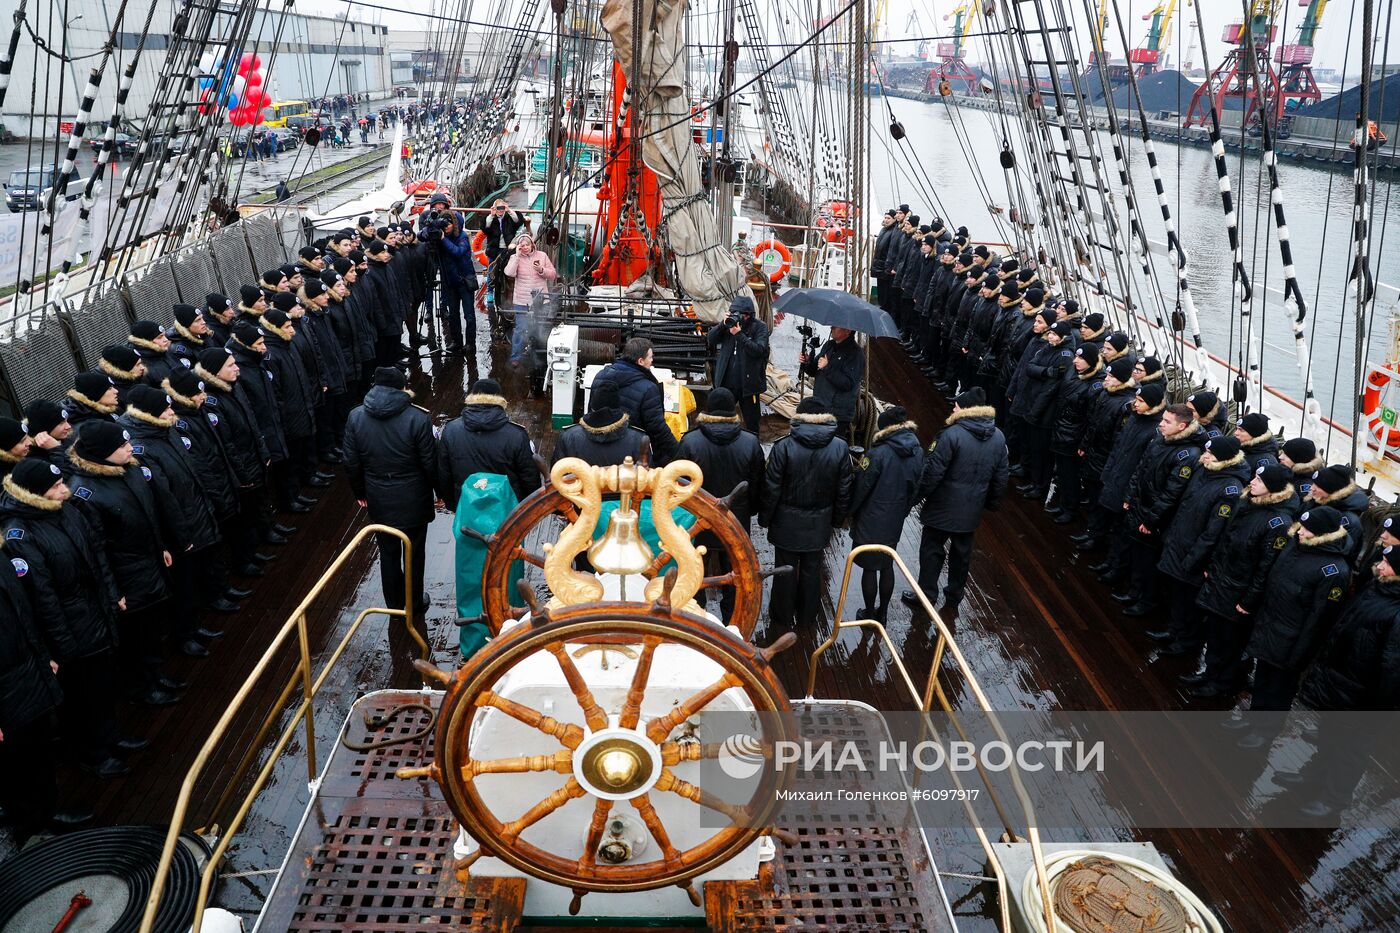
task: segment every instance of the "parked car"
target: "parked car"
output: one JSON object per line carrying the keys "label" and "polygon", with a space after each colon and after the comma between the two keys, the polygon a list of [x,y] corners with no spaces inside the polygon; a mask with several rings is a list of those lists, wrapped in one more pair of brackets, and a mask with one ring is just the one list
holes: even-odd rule
{"label": "parked car", "polygon": [[271,128],[266,131],[274,136],[277,141],[278,152],[295,149],[301,144],[301,134],[292,129],[286,128]]}
{"label": "parked car", "polygon": [[[31,166],[11,172],[4,185],[6,206],[12,212],[22,212],[36,210],[47,200],[60,172],[53,166]],[[72,201],[81,196],[87,180],[76,175],[69,180],[62,196],[63,200]]]}

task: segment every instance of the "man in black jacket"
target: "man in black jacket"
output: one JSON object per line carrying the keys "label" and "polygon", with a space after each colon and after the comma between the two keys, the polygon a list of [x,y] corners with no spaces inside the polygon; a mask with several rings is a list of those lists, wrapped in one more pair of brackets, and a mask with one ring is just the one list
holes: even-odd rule
{"label": "man in black jacket", "polygon": [[1203,624],[1206,639],[1205,662],[1202,671],[1184,676],[1180,681],[1194,698],[1209,699],[1230,695],[1240,686],[1244,654],[1272,564],[1288,543],[1288,533],[1294,518],[1293,506],[1294,492],[1288,468],[1274,462],[1256,469],[1245,498],[1234,508],[1211,556],[1196,606],[1206,615]]}
{"label": "man in black jacket", "polygon": [[525,428],[509,419],[506,412],[506,400],[497,381],[484,377],[472,385],[460,417],[445,426],[438,441],[436,455],[437,487],[449,510],[456,511],[463,483],[475,473],[497,474],[507,477],[518,502],[522,501],[541,486],[541,476],[534,459],[533,445]]}
{"label": "man in black jacket", "polygon": [[198,354],[211,345],[210,337],[211,333],[203,315],[195,306],[184,304],[176,304],[172,311],[173,322],[166,332],[166,337],[170,341],[168,355],[185,369],[192,368],[197,361]]}
{"label": "man in black jacket", "polygon": [[[345,462],[350,483],[360,506],[368,509],[368,521],[396,527],[408,536],[412,552],[412,585],[419,590],[413,612],[420,617],[426,614],[428,598],[423,588],[427,528],[434,515],[436,471],[435,445],[431,417],[425,409],[412,405],[404,374],[396,368],[382,367],[375,371],[374,383],[363,404],[351,413],[345,432]],[[401,541],[395,536],[379,532],[375,537],[380,550],[382,590],[389,608],[404,608],[406,592]]]}
{"label": "man in black jacket", "polygon": [[219,293],[209,293],[206,297],[206,305],[202,315],[204,321],[210,332],[207,346],[213,347],[226,345],[232,335],[232,326],[239,314],[231,299]]}
{"label": "man in black jacket", "polygon": [[[920,548],[919,587],[932,599],[935,595],[946,558],[949,570],[941,613],[942,620],[950,626],[956,620],[970,568],[974,536],[985,510],[998,508],[1008,481],[1008,456],[1005,438],[995,424],[996,411],[985,403],[985,392],[976,386],[958,396],[946,426],[925,456],[918,492],[922,503],[920,516],[923,527]],[[912,592],[906,591],[902,599],[911,606],[921,606]]]}
{"label": "man in black jacket", "polygon": [[[728,389],[716,388],[709,395],[706,412],[697,417],[697,427],[682,437],[676,459],[693,461],[700,466],[703,475],[702,488],[718,498],[727,496],[742,483],[747,483],[746,491],[731,504],[730,512],[746,531],[750,531],[751,517],[760,511],[764,488],[765,468],[764,453],[755,434],[742,429],[733,394]],[[732,566],[729,556],[713,533],[704,531],[696,541],[707,546],[706,575],[717,576],[729,572]],[[720,587],[722,616],[726,623],[730,621],[735,600],[736,586]]]}
{"label": "man in black jacket", "polygon": [[118,736],[112,699],[115,694],[115,614],[126,606],[109,567],[101,537],[77,510],[67,504],[71,494],[57,468],[38,460],[21,463],[3,482],[4,493],[0,497],[0,524],[3,528],[4,550],[23,585],[50,660],[56,663],[64,699],[61,715],[65,735],[82,767],[101,777],[117,777],[131,771],[114,753],[145,747],[139,742],[121,742]]}
{"label": "man in black jacket", "polygon": [[297,513],[309,512],[315,500],[301,495],[300,484],[311,482],[315,469],[315,406],[320,395],[320,387],[306,367],[299,347],[294,346],[296,331],[287,314],[274,308],[259,318],[259,332],[266,348],[263,365],[272,376],[271,385],[286,446],[286,459],[273,463],[274,487],[280,509]]}
{"label": "man in black jacket", "polygon": [[39,399],[30,403],[25,410],[24,426],[33,444],[26,456],[45,460],[53,465],[63,468],[64,453],[72,432],[72,424],[67,420],[68,414],[66,409],[46,399]]}
{"label": "man in black jacket", "polygon": [[561,432],[555,443],[551,464],[567,457],[575,457],[595,466],[621,465],[628,456],[637,464],[650,457],[650,441],[645,433],[631,426],[631,418],[620,406],[618,389],[615,383],[605,382],[600,385],[596,380],[589,397],[590,410],[580,421]]}
{"label": "man in black jacket", "polygon": [[1238,443],[1231,435],[1221,435],[1206,441],[1196,470],[1189,481],[1171,521],[1162,537],[1162,550],[1158,571],[1171,582],[1171,615],[1167,628],[1146,633],[1153,641],[1168,642],[1162,656],[1198,655],[1207,633],[1196,605],[1211,554],[1240,501],[1252,477]]}
{"label": "man in black jacket", "polygon": [[76,431],[85,421],[98,420],[114,423],[118,407],[119,391],[114,381],[103,372],[82,372],[74,376],[74,388],[67,390],[65,405],[68,411],[68,419]]}
{"label": "man in black jacket", "polygon": [[771,628],[777,633],[792,630],[795,623],[809,630],[815,626],[820,608],[821,559],[834,527],[844,522],[848,514],[853,484],[852,466],[847,441],[837,435],[837,420],[815,396],[801,401],[791,422],[791,432],[773,444],[766,467],[760,524],[767,528],[778,566],[792,566],[793,572],[775,578],[770,606]]}
{"label": "man in black jacket", "polygon": [[1104,386],[1103,365],[1096,345],[1089,344],[1076,349],[1071,368],[1058,390],[1053,423],[1050,434],[1050,448],[1054,456],[1055,507],[1047,510],[1056,524],[1069,524],[1076,518],[1085,497],[1082,466],[1084,441],[1092,411]]}
{"label": "man in black jacket", "polygon": [[756,318],[753,300],[745,293],[733,299],[725,320],[711,328],[707,335],[707,344],[715,354],[713,385],[728,390],[737,401],[745,430],[758,435],[760,410],[759,397],[767,387],[766,370],[769,357],[769,336],[767,326]]}
{"label": "man in black jacket", "polygon": [[482,225],[486,235],[485,251],[488,263],[488,278],[493,284],[494,302],[499,309],[502,305],[500,288],[503,280],[502,272],[512,253],[511,245],[522,228],[529,232],[530,220],[508,206],[504,200],[499,198],[494,201],[489,214]]}
{"label": "man in black jacket", "polygon": [[654,355],[653,344],[647,338],[633,337],[626,341],[619,359],[606,367],[595,376],[592,388],[595,393],[600,383],[611,382],[617,386],[620,408],[629,415],[631,425],[645,431],[651,442],[653,466],[663,466],[675,457],[677,441],[665,419],[664,394],[662,387],[651,371]]}
{"label": "man in black jacket", "polygon": [[871,267],[871,276],[877,280],[878,299],[880,307],[888,312],[892,311],[891,296],[892,278],[887,271],[887,259],[889,251],[899,234],[894,210],[887,210],[881,221],[881,229],[876,241]]}
{"label": "man in black jacket", "polygon": [[1197,467],[1204,436],[1189,406],[1178,404],[1166,408],[1157,427],[1157,432],[1136,464],[1122,505],[1130,541],[1129,548],[1132,571],[1132,587],[1127,593],[1114,593],[1114,599],[1127,604],[1125,614],[1134,617],[1146,616],[1157,604],[1159,587],[1157,566],[1160,559],[1163,533],[1169,525],[1184,492]]}
{"label": "man in black jacket", "polygon": [[[853,546],[878,545],[896,548],[902,536],[905,520],[917,503],[924,456],[917,434],[917,425],[902,406],[894,405],[879,414],[869,453],[856,476],[851,507],[851,538]],[[893,560],[888,554],[867,552],[856,556],[856,564],[861,567],[861,585],[864,602],[862,617],[885,623],[893,592],[894,580]]]}
{"label": "man in black jacket", "polygon": [[[1346,559],[1347,534],[1341,523],[1341,514],[1329,506],[1317,506],[1300,514],[1294,540],[1287,544],[1271,568],[1248,650],[1257,661],[1250,711],[1287,712],[1295,698],[1303,672],[1309,667],[1340,609],[1350,580],[1350,568]],[[1259,748],[1270,742],[1271,736],[1263,728],[1255,727],[1239,742],[1243,748]]]}
{"label": "man in black jacket", "polygon": [[1312,487],[1303,499],[1302,508],[1306,509],[1319,504],[1325,504],[1341,512],[1343,528],[1349,533],[1347,551],[1349,560],[1354,560],[1361,548],[1364,534],[1362,520],[1371,503],[1368,494],[1356,485],[1353,472],[1349,466],[1333,465],[1317,471],[1312,478]]}
{"label": "man in black jacket", "polygon": [[167,377],[174,367],[182,365],[169,352],[171,342],[158,323],[150,321],[137,321],[132,326],[127,339],[128,344],[138,355],[144,365],[145,371],[143,378],[145,383],[152,386],[158,386],[163,379]]}
{"label": "man in black jacket", "polygon": [[1269,463],[1278,463],[1278,443],[1269,428],[1268,416],[1260,412],[1252,412],[1241,417],[1234,431],[1234,437],[1240,441],[1241,447],[1252,470]]}
{"label": "man in black jacket", "polygon": [[864,376],[865,362],[863,349],[854,337],[854,331],[839,327],[831,327],[830,336],[814,357],[804,352],[799,357],[802,372],[814,379],[812,394],[836,419],[836,436],[849,442],[850,425],[856,414],[859,394]]}

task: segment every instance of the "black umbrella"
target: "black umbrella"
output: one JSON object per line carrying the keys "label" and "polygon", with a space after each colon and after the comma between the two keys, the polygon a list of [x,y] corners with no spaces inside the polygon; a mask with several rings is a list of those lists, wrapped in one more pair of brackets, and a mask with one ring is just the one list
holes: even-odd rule
{"label": "black umbrella", "polygon": [[773,305],[775,310],[798,316],[820,324],[839,327],[877,337],[897,337],[901,335],[896,324],[887,312],[855,295],[841,290],[824,288],[796,288],[788,291],[779,297]]}

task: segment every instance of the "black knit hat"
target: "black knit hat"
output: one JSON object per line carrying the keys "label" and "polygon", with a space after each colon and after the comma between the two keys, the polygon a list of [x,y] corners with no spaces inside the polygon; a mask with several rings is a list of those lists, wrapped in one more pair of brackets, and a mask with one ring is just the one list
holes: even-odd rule
{"label": "black knit hat", "polygon": [[207,372],[216,375],[233,355],[223,347],[211,347],[201,352],[198,357],[198,365]]}
{"label": "black knit hat", "polygon": [[154,340],[162,334],[162,327],[156,322],[142,320],[134,323],[130,330],[130,337],[148,341]]}
{"label": "black knit hat", "polygon": [[1156,382],[1144,384],[1139,386],[1136,393],[1137,397],[1141,398],[1150,408],[1155,407],[1163,402],[1165,398],[1165,388]]}
{"label": "black knit hat", "polygon": [[132,387],[128,394],[127,401],[129,406],[149,415],[160,416],[171,404],[171,400],[164,391],[147,385],[142,384]]}
{"label": "black knit hat", "polygon": [[22,489],[37,496],[42,496],[63,479],[60,469],[44,460],[26,458],[14,467],[10,475],[13,482]]}
{"label": "black knit hat", "polygon": [[232,307],[232,301],[225,295],[218,293],[209,293],[206,297],[206,307],[218,313],[223,313]]}
{"label": "black knit hat", "polygon": [[348,254],[348,258],[357,265],[366,262],[366,256],[364,251],[359,249],[353,249]]}
{"label": "black knit hat", "polygon": [[182,326],[187,328],[191,326],[200,314],[199,309],[191,305],[183,304],[176,304],[173,308],[173,316],[175,321]]}
{"label": "black knit hat", "polygon": [[290,279],[302,274],[300,268],[293,264],[287,263],[279,267],[279,269],[286,278]]}
{"label": "black knit hat", "polygon": [[1063,338],[1069,337],[1072,331],[1072,325],[1066,321],[1057,321],[1050,327],[1050,331]]}
{"label": "black knit hat", "polygon": [[374,386],[382,386],[402,390],[407,388],[407,380],[403,371],[394,367],[379,367],[374,370],[372,382]]}
{"label": "black knit hat", "polygon": [[611,380],[605,380],[600,383],[596,382],[591,389],[589,397],[589,413],[599,411],[620,411],[620,397],[616,383]]}
{"label": "black knit hat", "polygon": [[1016,277],[1019,282],[1024,285],[1036,279],[1038,275],[1034,269],[1027,268],[1018,270]]}
{"label": "black knit hat", "polygon": [[1252,412],[1243,416],[1239,422],[1239,428],[1243,430],[1251,437],[1259,437],[1268,432],[1269,428],[1268,416],[1261,412]]}
{"label": "black knit hat", "polygon": [[1080,326],[1091,331],[1096,331],[1104,326],[1104,317],[1102,313],[1098,312],[1091,312],[1084,317]]}
{"label": "black knit hat", "polygon": [[8,417],[0,416],[0,450],[7,451],[19,444],[27,435],[24,425],[19,421]]}
{"label": "black knit hat", "polygon": [[1104,344],[1111,347],[1116,351],[1120,353],[1126,350],[1129,344],[1129,338],[1125,333],[1119,332],[1114,332],[1107,337]]}
{"label": "black knit hat", "polygon": [[279,267],[265,271],[261,277],[262,283],[269,287],[274,288],[286,277]]}
{"label": "black knit hat", "polygon": [[902,424],[910,419],[904,407],[897,405],[893,405],[881,412],[877,418],[877,429],[883,429],[895,425]]}
{"label": "black knit hat", "polygon": [[319,275],[319,280],[328,290],[337,284],[343,282],[343,276],[333,269],[328,268],[322,271]]}
{"label": "black knit hat", "polygon": [[94,401],[99,400],[114,384],[111,378],[102,372],[82,372],[75,375],[74,380],[74,388],[76,392]]}
{"label": "black knit hat", "polygon": [[204,391],[204,382],[190,369],[181,366],[173,369],[169,377],[170,386],[176,392],[187,397],[192,397]]}
{"label": "black knit hat", "polygon": [[1289,468],[1277,463],[1269,462],[1257,468],[1255,474],[1260,477],[1266,488],[1272,493],[1281,492],[1291,480],[1292,474]]}
{"label": "black knit hat", "polygon": [[44,399],[39,399],[30,403],[25,410],[25,420],[29,433],[33,435],[50,431],[67,419],[68,415],[66,410],[54,402]]}
{"label": "black knit hat", "polygon": [[373,227],[373,220],[367,215],[362,215],[357,218],[356,225],[357,228],[362,229],[366,227]]}
{"label": "black knit hat", "polygon": [[377,238],[370,241],[366,246],[365,251],[367,255],[378,255],[383,253],[387,253],[387,244],[382,240]]}
{"label": "black knit hat", "polygon": [[937,237],[931,233],[927,233],[922,238],[922,243],[932,248],[936,248],[938,243]]}
{"label": "black knit hat", "polygon": [[298,253],[299,257],[310,262],[320,258],[321,254],[319,250],[312,246],[301,247]]}
{"label": "black knit hat", "polygon": [[262,289],[255,285],[242,285],[239,290],[240,300],[242,304],[250,308],[263,296]]}
{"label": "black knit hat", "polygon": [[986,259],[990,257],[991,253],[990,249],[984,244],[978,244],[973,250],[974,256],[979,258]]}
{"label": "black knit hat", "polygon": [[501,385],[497,380],[487,377],[483,377],[478,379],[471,385],[469,394],[476,395],[496,395],[498,396],[503,394]]}
{"label": "black knit hat", "polygon": [[86,459],[97,461],[105,460],[131,438],[129,434],[119,426],[110,422],[93,420],[84,423],[80,429],[75,444],[75,449],[78,455]]}
{"label": "black knit hat", "polygon": [[1061,302],[1067,317],[1076,315],[1079,311],[1079,304],[1076,299],[1068,298]]}
{"label": "black knit hat", "polygon": [[352,259],[344,257],[338,257],[331,265],[335,272],[343,276],[355,268],[356,263]]}
{"label": "black knit hat", "polygon": [[109,345],[102,350],[102,359],[111,365],[122,370],[131,371],[140,361],[140,357],[132,347],[122,345]]}
{"label": "black knit hat", "polygon": [[808,396],[800,401],[796,410],[797,414],[829,414],[830,410],[828,406],[813,396]]}
{"label": "black knit hat", "polygon": [[1000,298],[1012,301],[1019,301],[1021,296],[1019,287],[1014,280],[1008,280],[1002,283],[1000,290]]}
{"label": "black knit hat", "polygon": [[[275,311],[280,312],[284,314],[297,306],[297,299],[295,295],[290,292],[279,292],[273,296],[271,303]],[[269,311],[263,316],[268,317],[275,312]]]}
{"label": "black knit hat", "polygon": [[1045,297],[1045,293],[1043,289],[1039,287],[1031,287],[1024,292],[1023,299],[1031,304],[1032,307],[1039,307],[1043,305]]}
{"label": "black knit hat", "polygon": [[262,333],[254,324],[245,320],[235,324],[232,330],[233,337],[240,343],[247,347],[252,348],[255,342],[263,337]]}
{"label": "black knit hat", "polygon": [[1076,356],[1082,358],[1087,361],[1091,369],[1098,364],[1100,357],[1100,353],[1098,347],[1092,344],[1086,344],[1076,349]]}
{"label": "black knit hat", "polygon": [[954,401],[959,408],[965,409],[985,405],[987,401],[985,392],[982,388],[975,386],[966,390],[957,396]]}
{"label": "black knit hat", "polygon": [[1108,372],[1116,378],[1121,383],[1125,383],[1132,378],[1132,363],[1128,360],[1124,358],[1119,358],[1110,363],[1108,367]]}
{"label": "black knit hat", "polygon": [[1340,465],[1331,465],[1313,473],[1313,483],[1315,487],[1329,494],[1333,494],[1344,488],[1353,481],[1353,475],[1348,468]]}
{"label": "black knit hat", "polygon": [[1154,356],[1145,356],[1139,362],[1143,367],[1146,374],[1150,376],[1162,370],[1162,366],[1159,359]]}
{"label": "black knit hat", "polygon": [[1044,320],[1048,328],[1055,324],[1054,313],[1051,309],[1042,307],[1036,314],[1035,316]]}
{"label": "black knit hat", "polygon": [[1324,505],[1314,507],[1302,513],[1299,517],[1299,523],[1314,535],[1326,535],[1337,531],[1341,528],[1342,516],[1339,511],[1329,506]]}
{"label": "black knit hat", "polygon": [[313,278],[306,281],[302,288],[308,298],[314,299],[325,293],[326,289],[325,284],[318,280]]}
{"label": "black knit hat", "polygon": [[711,391],[707,400],[706,410],[708,414],[726,417],[734,416],[736,412],[736,403],[732,392],[726,388],[720,387]]}
{"label": "black knit hat", "polygon": [[1316,458],[1317,454],[1316,444],[1311,440],[1300,436],[1287,440],[1282,446],[1281,452],[1296,464],[1306,463]]}
{"label": "black knit hat", "polygon": [[1207,440],[1204,446],[1218,460],[1223,461],[1228,460],[1240,453],[1240,442],[1230,434],[1225,434]]}
{"label": "black knit hat", "polygon": [[[264,313],[262,317],[262,321],[274,328],[280,328],[287,324],[291,320],[285,311],[280,308],[275,308]],[[294,295],[292,300],[295,301]]]}
{"label": "black knit hat", "polygon": [[1219,401],[1218,397],[1213,391],[1204,390],[1188,396],[1187,403],[1199,417],[1208,417],[1218,405]]}

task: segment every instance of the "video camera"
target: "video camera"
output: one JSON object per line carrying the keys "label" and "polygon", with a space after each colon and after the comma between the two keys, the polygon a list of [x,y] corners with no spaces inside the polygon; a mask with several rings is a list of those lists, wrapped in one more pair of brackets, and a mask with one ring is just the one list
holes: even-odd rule
{"label": "video camera", "polygon": [[439,208],[432,208],[421,215],[419,223],[423,239],[429,241],[440,241],[447,227],[454,219],[449,211],[445,211]]}
{"label": "video camera", "polygon": [[802,336],[802,352],[810,354],[815,352],[821,347],[822,343],[821,339],[816,336],[814,329],[810,324],[799,324],[796,329]]}

